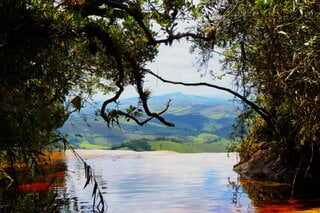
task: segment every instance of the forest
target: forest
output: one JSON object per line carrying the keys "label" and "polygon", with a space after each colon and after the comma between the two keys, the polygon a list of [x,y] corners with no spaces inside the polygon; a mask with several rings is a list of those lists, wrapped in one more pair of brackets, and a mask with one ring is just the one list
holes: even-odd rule
{"label": "forest", "polygon": [[[73,112],[81,111],[84,102],[98,91],[113,96],[103,101],[98,115],[104,120],[107,129],[122,124],[118,122],[123,118],[142,126],[154,119],[168,128],[174,128],[175,124],[164,116],[172,104],[169,99],[159,111],[152,111],[149,105],[150,90],[144,88],[145,75],[150,75],[166,83],[170,84],[217,89],[229,93],[242,103],[241,111],[234,124],[234,136],[242,141],[233,147],[240,155],[240,163],[234,167],[244,177],[258,180],[280,182],[290,184],[290,197],[315,197],[319,195],[320,173],[318,168],[320,164],[320,99],[319,94],[320,60],[320,9],[318,0],[202,0],[198,1],[178,0],[170,1],[164,0],[2,0],[0,4],[0,118],[0,152],[1,206],[12,206],[12,191],[17,190],[19,185],[18,171],[23,165],[28,177],[36,175],[40,169],[41,157],[52,150],[63,150],[68,146],[68,142],[58,130]],[[158,50],[161,45],[173,46],[182,39],[192,45],[191,52],[199,57],[199,64],[204,72],[212,76],[212,84],[199,82],[181,82],[174,79],[166,79],[146,67],[157,57]],[[111,103],[116,103],[128,85],[135,86],[139,100],[139,107],[128,107],[124,110],[112,106]],[[214,53],[221,56],[222,69],[223,75],[216,76],[209,65]],[[224,74],[234,76],[235,90],[216,85],[214,79],[223,78]]]}

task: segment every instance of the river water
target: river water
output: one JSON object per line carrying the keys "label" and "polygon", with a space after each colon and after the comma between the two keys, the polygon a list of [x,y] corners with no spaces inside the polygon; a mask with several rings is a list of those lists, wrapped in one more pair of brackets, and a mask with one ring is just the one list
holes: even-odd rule
{"label": "river water", "polygon": [[[99,151],[86,151],[78,153],[84,157],[85,162],[91,166],[95,174],[95,179],[99,186],[98,190],[102,193],[107,205],[107,212],[112,213],[194,213],[219,212],[223,213],[234,212],[257,212],[260,210],[253,205],[246,192],[240,184],[238,175],[232,170],[233,165],[237,163],[237,157],[235,153],[210,153],[188,154],[165,152],[142,152],[120,151]],[[94,184],[90,184],[83,190],[86,181],[83,162],[69,156],[66,162],[68,170],[65,178],[67,183],[59,196],[69,200],[69,205],[62,207],[61,212],[92,212],[93,204],[92,195]],[[320,208],[311,210],[314,212],[320,212]],[[267,212],[286,212],[272,210]]]}

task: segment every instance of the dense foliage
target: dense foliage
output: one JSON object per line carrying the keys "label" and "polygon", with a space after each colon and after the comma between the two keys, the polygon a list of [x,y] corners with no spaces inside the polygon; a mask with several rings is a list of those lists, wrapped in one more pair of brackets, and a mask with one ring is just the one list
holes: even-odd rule
{"label": "dense foliage", "polygon": [[[195,6],[185,1],[168,2],[148,1],[58,1],[16,0],[12,1],[6,0],[1,2],[1,20],[8,20],[1,23],[1,85],[1,127],[1,153],[8,163],[13,164],[21,160],[28,163],[35,159],[35,155],[52,143],[58,141],[59,137],[54,130],[62,125],[72,110],[80,110],[85,95],[94,93],[97,88],[105,92],[114,91],[116,96],[104,102],[100,114],[109,126],[118,122],[118,116],[124,116],[142,125],[154,118],[169,126],[175,125],[164,119],[161,115],[168,109],[170,100],[163,110],[157,113],[150,110],[147,103],[150,92],[143,88],[143,78],[147,71],[145,65],[153,60],[160,44],[172,44],[173,40],[189,37],[206,38],[202,36],[190,33],[180,34],[174,34],[177,24],[177,20],[194,20]],[[108,109],[108,104],[117,100],[128,83],[135,86],[141,101],[139,108],[129,108],[123,111],[116,109],[112,110]],[[142,116],[142,108],[145,114],[142,121],[137,118]]]}
{"label": "dense foliage", "polygon": [[46,18],[38,6],[28,7],[24,1],[1,1],[0,14],[1,20],[7,20],[1,22],[0,47],[0,56],[1,62],[0,69],[1,73],[0,82],[0,98],[1,102],[0,109],[1,118],[0,129],[1,134],[0,141],[0,146],[2,161],[3,164],[9,163],[12,165],[17,162],[24,162],[33,166],[37,165],[30,163],[41,150],[52,142],[57,140],[57,136],[53,133],[54,129],[62,125],[67,117],[64,104],[64,98],[71,87],[68,79],[73,79],[72,73],[67,70],[72,69],[72,65],[66,60],[69,56],[67,51],[64,51],[52,25],[61,24],[50,18]]}
{"label": "dense foliage", "polygon": [[320,134],[320,102],[319,93],[320,89],[319,54],[320,36],[319,32],[320,22],[320,10],[318,1],[312,1],[241,0],[237,1],[223,1],[222,6],[220,1],[212,1],[210,7],[217,8],[216,13],[219,17],[214,23],[209,18],[205,18],[208,24],[212,23],[216,31],[216,45],[224,49],[225,61],[225,68],[237,77],[239,86],[244,96],[252,99],[261,108],[257,111],[245,107],[240,121],[249,134],[240,147],[243,161],[248,161],[257,150],[269,150],[266,154],[258,157],[271,169],[263,171],[260,167],[259,176],[269,179],[279,180],[292,183],[294,188],[296,181],[319,182],[320,174],[317,168],[320,162],[320,152],[319,148]]}
{"label": "dense foliage", "polygon": [[[175,126],[161,115],[168,110],[170,102],[159,112],[153,112],[149,109],[148,100],[151,92],[143,88],[144,77],[147,73],[151,74],[166,82],[194,86],[202,85],[220,89],[229,92],[245,103],[238,127],[240,131],[247,130],[249,134],[240,147],[243,162],[251,158],[252,149],[257,147],[269,150],[267,159],[277,159],[271,166],[278,174],[288,174],[284,178],[292,182],[305,179],[319,181],[320,175],[316,167],[320,164],[319,141],[320,134],[319,115],[319,42],[320,12],[318,0],[309,1],[295,0],[286,1],[274,0],[227,0],[201,1],[197,4],[186,0],[165,1],[151,0],[116,1],[108,0],[67,0],[59,2],[52,0],[2,0],[0,4],[0,20],[0,36],[0,97],[1,135],[0,142],[1,158],[8,159],[3,163],[12,164],[22,161],[34,168],[33,162],[41,151],[60,139],[55,130],[63,124],[72,110],[80,110],[84,96],[92,94],[97,88],[107,92],[113,91],[115,95],[103,103],[100,114],[108,126],[118,123],[119,115],[143,125],[154,118],[168,126]],[[239,92],[209,84],[188,84],[165,80],[146,68],[147,63],[151,62],[156,56],[159,45],[173,45],[182,38],[194,44],[192,51],[198,52],[203,56],[202,65],[207,66],[214,51],[223,50],[225,70],[236,77]],[[125,110],[109,109],[110,103],[117,101],[128,84],[135,86],[140,99],[139,106]],[[268,144],[262,146],[261,142]]]}

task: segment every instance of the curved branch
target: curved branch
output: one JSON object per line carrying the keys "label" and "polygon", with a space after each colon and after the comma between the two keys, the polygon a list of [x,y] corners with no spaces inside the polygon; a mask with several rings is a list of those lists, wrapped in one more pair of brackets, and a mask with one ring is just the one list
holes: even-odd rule
{"label": "curved branch", "polygon": [[[113,110],[108,114],[111,114],[115,116],[125,116],[127,118],[131,119],[137,123],[138,125],[142,126],[154,118],[157,117],[160,121],[165,124],[165,125],[174,127],[174,124],[166,121],[161,116],[160,118],[160,115],[166,112],[169,108],[171,100],[169,99],[164,109],[158,113],[154,113],[150,116],[141,121],[135,116],[129,113],[124,112],[120,110]],[[164,120],[161,120],[159,119],[163,119]],[[155,116],[156,115],[158,116]]]}
{"label": "curved branch", "polygon": [[[212,35],[205,36],[188,32],[184,33],[172,34],[168,34],[168,38],[156,40],[153,35],[152,31],[149,29],[145,23],[145,18],[143,12],[142,12],[139,4],[135,4],[133,3],[128,5],[117,1],[108,0],[106,1],[98,0],[96,1],[88,1],[84,4],[80,5],[82,6],[77,5],[77,7],[81,8],[82,13],[88,15],[105,15],[108,9],[106,8],[104,9],[100,7],[103,4],[110,7],[110,8],[117,9],[124,11],[129,15],[134,18],[145,34],[148,39],[150,44],[154,46],[161,43],[170,44],[174,40],[179,40],[182,38],[186,38],[190,37],[196,39],[201,39],[207,41],[212,41]],[[172,28],[171,31],[172,33]]]}
{"label": "curved branch", "polygon": [[183,38],[190,38],[190,37],[194,39],[201,39],[206,41],[210,41],[211,39],[211,37],[208,37],[201,35],[188,32],[184,33],[178,33],[174,35],[170,35],[170,36],[164,39],[155,40],[155,42],[159,44],[160,43],[164,43],[166,44],[172,42],[174,40],[179,40]]}
{"label": "curved branch", "polygon": [[179,82],[167,80],[158,75],[154,73],[150,70],[144,70],[148,73],[152,75],[157,78],[163,82],[177,85],[190,86],[204,86],[209,87],[228,92],[229,93],[240,99],[245,103],[248,105],[256,112],[261,116],[270,127],[274,128],[274,123],[271,114],[264,109],[257,105],[253,102],[249,100],[244,96],[243,96],[236,92],[228,88],[223,87],[207,83],[204,82],[192,83]]}
{"label": "curved branch", "polygon": [[124,77],[124,66],[122,62],[122,58],[111,37],[107,32],[99,28],[99,26],[98,26],[93,23],[88,23],[84,28],[84,30],[88,38],[96,37],[98,39],[102,42],[107,51],[107,54],[111,55],[114,59],[115,60],[118,71],[118,75],[116,79],[115,80],[115,85],[119,88],[114,97],[111,98],[103,102],[100,112],[100,113],[102,117],[107,123],[108,127],[110,126],[110,122],[112,122],[112,121],[106,112],[106,109],[107,105],[118,100],[124,89],[122,81],[123,81]]}
{"label": "curved branch", "polygon": [[[151,112],[148,106],[147,97],[143,90],[142,80],[143,76],[142,70],[137,62],[133,58],[129,56],[131,54],[121,54],[116,47],[113,40],[109,34],[105,31],[101,29],[93,23],[89,23],[83,28],[88,38],[94,37],[100,40],[103,44],[107,51],[107,54],[113,57],[116,63],[118,74],[114,81],[115,81],[115,85],[119,88],[114,97],[111,98],[103,102],[100,113],[102,117],[107,123],[109,128],[111,123],[116,122],[119,115],[122,115],[130,118],[140,125],[142,125],[146,123],[153,118],[157,119],[165,125],[173,127],[174,125],[173,123],[166,121],[163,117],[159,116],[164,113],[169,107],[170,100],[165,108],[165,109],[158,113]],[[131,114],[123,112],[119,110],[112,110],[107,113],[107,105],[118,100],[124,89],[123,85],[125,69],[122,59],[123,59],[122,55],[126,55],[127,59],[129,62],[133,71],[136,86],[144,109],[149,118],[141,122]]]}
{"label": "curved branch", "polygon": [[146,35],[146,36],[149,40],[150,44],[155,45],[156,45],[155,40],[151,32],[146,25],[144,21],[144,16],[142,12],[139,4],[135,4],[133,3],[128,5],[118,1],[106,0],[98,0],[94,1],[86,1],[86,3],[82,5],[81,6],[81,12],[87,16],[90,15],[95,15],[102,16],[106,14],[108,10],[108,8],[101,8],[101,5],[105,5],[113,9],[118,9],[124,11],[135,19],[138,24],[142,29]]}
{"label": "curved branch", "polygon": [[[167,110],[167,108],[165,111],[158,113],[151,112],[148,105],[148,96],[143,89],[143,79],[142,79],[144,74],[140,72],[143,70],[136,62],[132,57],[128,56],[131,66],[133,69],[133,73],[135,81],[137,91],[139,95],[143,108],[147,115],[151,118],[155,118],[159,120],[162,123],[168,126],[174,127],[174,124],[165,120],[164,118],[160,116],[161,114]],[[167,106],[168,109],[169,105],[169,104],[171,100],[169,100]]]}
{"label": "curved branch", "polygon": [[121,9],[125,11],[136,20],[136,21],[142,29],[146,35],[152,45],[156,45],[154,37],[153,37],[151,32],[148,28],[144,22],[144,16],[142,12],[141,11],[140,5],[136,4],[134,4],[134,7],[130,7],[124,4],[120,3],[116,1],[106,1],[106,5],[110,6],[114,8]]}

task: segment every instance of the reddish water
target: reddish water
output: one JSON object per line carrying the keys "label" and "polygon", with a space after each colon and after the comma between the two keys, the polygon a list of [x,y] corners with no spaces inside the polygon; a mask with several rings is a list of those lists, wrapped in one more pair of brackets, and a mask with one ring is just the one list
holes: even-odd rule
{"label": "reddish water", "polygon": [[31,192],[40,191],[53,190],[59,187],[64,187],[64,179],[66,175],[66,170],[64,161],[65,159],[65,154],[61,152],[52,153],[40,156],[40,161],[38,162],[42,165],[43,169],[43,174],[38,174],[35,178],[35,180],[31,181],[26,180],[27,176],[22,166],[20,173],[19,177],[19,182],[24,183],[20,185],[19,184],[18,189],[23,192]]}
{"label": "reddish water", "polygon": [[[311,213],[320,213],[320,200],[284,200],[271,203],[256,202],[250,199],[247,193],[251,185],[257,185],[261,188],[270,186],[275,187],[283,187],[276,183],[267,183],[243,180],[231,169],[237,160],[235,153],[229,157],[224,153],[181,154],[165,152],[145,152],[141,153],[126,151],[80,151],[80,155],[84,157],[86,161],[94,170],[96,179],[108,205],[108,213],[139,213],[143,212],[158,213],[200,213],[213,212],[222,213],[235,212],[240,213],[244,212],[249,213],[292,213],[296,212]],[[58,199],[68,201],[60,207],[60,212],[83,212],[92,211],[92,184],[83,190],[86,180],[82,163],[68,153],[65,164],[60,162],[53,164],[54,169],[44,175],[36,181],[20,185],[19,189],[24,192],[29,192],[51,190],[58,190]],[[64,156],[56,155],[54,159],[60,159]],[[68,167],[67,171],[63,171],[64,166]]]}

